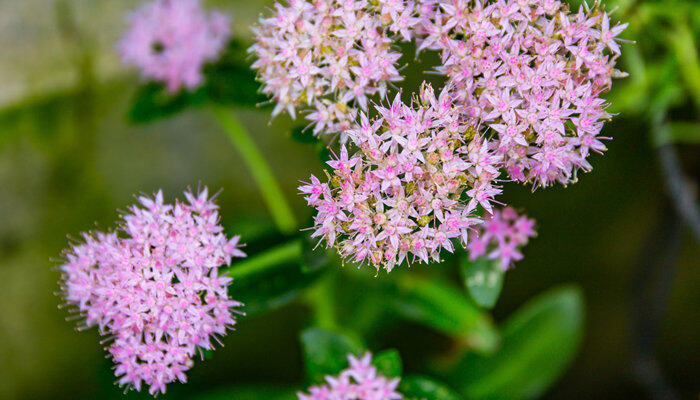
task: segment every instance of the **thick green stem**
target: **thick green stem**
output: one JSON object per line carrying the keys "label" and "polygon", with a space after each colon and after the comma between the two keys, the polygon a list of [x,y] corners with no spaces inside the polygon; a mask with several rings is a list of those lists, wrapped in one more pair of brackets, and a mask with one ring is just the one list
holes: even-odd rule
{"label": "thick green stem", "polygon": [[237,279],[277,265],[286,262],[302,257],[302,245],[301,240],[297,239],[281,244],[253,257],[237,262],[233,266],[221,271],[221,275],[227,275]]}
{"label": "thick green stem", "polygon": [[249,133],[241,124],[232,111],[223,106],[212,104],[211,109],[224,129],[233,144],[238,150],[256,182],[275,223],[280,231],[284,233],[292,233],[297,227],[296,221],[288,204],[269,166],[256,146]]}
{"label": "thick green stem", "polygon": [[685,22],[677,17],[675,31],[670,37],[670,45],[676,57],[681,74],[687,85],[697,109],[700,109],[700,63],[693,34],[691,30]]}
{"label": "thick green stem", "polygon": [[314,317],[315,326],[327,329],[332,329],[337,328],[338,324],[335,307],[336,307],[333,286],[335,282],[335,273],[329,270],[306,294],[306,299],[308,303],[312,308]]}

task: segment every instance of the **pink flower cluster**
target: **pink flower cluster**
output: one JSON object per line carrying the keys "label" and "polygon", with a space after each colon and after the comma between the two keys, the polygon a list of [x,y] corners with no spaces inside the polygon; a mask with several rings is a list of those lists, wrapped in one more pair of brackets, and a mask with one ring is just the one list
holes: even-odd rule
{"label": "pink flower cluster", "polygon": [[351,365],[336,377],[326,377],[327,384],[309,388],[309,394],[298,393],[298,400],[394,400],[403,399],[403,396],[396,391],[400,378],[390,380],[378,374],[376,368],[371,365],[372,355],[368,352],[360,360],[351,355],[347,356]]}
{"label": "pink flower cluster", "polygon": [[215,60],[222,49],[226,44],[230,35],[229,18],[223,14],[216,12],[207,13],[203,10],[199,0],[155,0],[141,6],[128,16],[130,27],[125,33],[118,46],[124,63],[138,67],[144,78],[164,82],[170,92],[176,92],[182,88],[193,89],[203,82],[202,67],[206,62]]}
{"label": "pink flower cluster", "polygon": [[503,155],[503,166],[512,180],[532,182],[535,187],[549,185],[555,182],[565,184],[576,181],[576,171],[592,169],[586,159],[591,151],[603,152],[606,148],[599,135],[604,121],[611,117],[605,110],[608,104],[599,96],[610,88],[612,78],[625,75],[614,68],[621,49],[615,39],[628,24],[610,26],[609,16],[598,8],[598,2],[591,10],[580,8],[578,13],[570,13],[567,6],[556,0],[500,0],[489,2],[466,0],[426,0],[421,2],[419,48],[440,50],[443,64],[436,70],[448,76],[448,83],[454,87],[456,97],[465,105],[468,117],[494,128],[499,153]]}
{"label": "pink flower cluster", "polygon": [[98,326],[101,333],[113,339],[108,349],[116,365],[115,370],[119,383],[140,390],[142,383],[149,385],[151,393],[165,392],[166,384],[175,380],[186,382],[185,372],[193,365],[192,359],[197,349],[213,349],[212,340],[224,335],[236,322],[233,313],[242,303],[229,299],[227,289],[232,279],[218,274],[218,267],[230,263],[232,257],[245,257],[238,247],[239,236],[228,239],[219,223],[217,208],[205,189],[196,195],[186,191],[187,203],[176,201],[174,205],[164,204],[162,192],[158,192],[154,198],[139,197],[140,205],[130,207],[116,233],[83,234],[85,243],[73,245],[66,253],[66,261],[61,267],[63,274],[62,285],[67,303],[76,306],[85,319],[85,327]]}
{"label": "pink flower cluster", "polygon": [[376,94],[385,95],[388,82],[402,80],[396,65],[401,54],[391,49],[397,39],[410,40],[417,22],[414,4],[409,0],[289,0],[288,7],[275,2],[273,16],[260,20],[260,25],[254,28],[256,43],[249,49],[257,58],[253,65],[263,85],[262,92],[271,96],[276,105],[273,111],[273,117],[285,109],[294,119],[297,108],[313,111],[306,117],[314,123],[314,134],[340,134],[344,142],[344,131],[350,128],[357,115],[357,107],[366,110],[369,96]]}
{"label": "pink flower cluster", "polygon": [[530,237],[535,236],[535,221],[525,216],[520,216],[512,207],[506,207],[501,210],[497,210],[485,217],[483,223],[479,225],[477,230],[471,233],[472,238],[467,246],[470,260],[474,260],[485,255],[490,259],[498,259],[503,270],[508,269],[516,261],[522,260],[523,256],[518,249],[527,244]]}
{"label": "pink flower cluster", "polygon": [[321,237],[328,246],[334,246],[344,258],[361,263],[368,261],[378,269],[382,267],[389,271],[409,256],[411,261],[425,262],[438,261],[441,249],[454,252],[452,239],[461,238],[465,244],[468,237],[468,228],[479,221],[474,212],[478,204],[491,212],[493,197],[502,191],[493,183],[498,174],[500,158],[469,124],[464,124],[446,89],[437,98],[429,84],[421,88],[418,107],[401,102],[399,93],[390,107],[377,106],[378,117],[371,122],[363,113],[360,126],[347,132],[359,151],[350,158],[344,146],[340,156],[327,163],[333,169],[328,182],[322,183],[312,174],[310,183],[299,186],[309,205],[317,209],[313,237]]}

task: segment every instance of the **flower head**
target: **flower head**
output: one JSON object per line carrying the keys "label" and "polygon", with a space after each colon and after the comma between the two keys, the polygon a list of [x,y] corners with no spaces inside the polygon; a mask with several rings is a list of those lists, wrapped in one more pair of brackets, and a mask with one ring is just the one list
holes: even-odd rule
{"label": "flower head", "polygon": [[222,49],[226,44],[230,34],[229,18],[218,12],[207,13],[203,10],[199,0],[155,0],[141,6],[128,16],[130,25],[118,45],[122,60],[125,64],[139,67],[144,78],[165,83],[169,92],[176,92],[182,88],[193,89],[203,82],[202,67],[206,62],[215,60]]}
{"label": "flower head", "polygon": [[227,238],[219,222],[218,208],[205,189],[197,194],[186,192],[187,202],[164,203],[161,190],[153,197],[140,196],[138,205],[132,206],[119,224],[119,232],[83,234],[85,242],[73,245],[66,253],[66,260],[62,267],[62,286],[67,303],[76,306],[85,319],[84,327],[98,326],[101,333],[114,338],[107,348],[116,365],[115,371],[120,383],[140,390],[142,383],[148,385],[151,393],[165,392],[166,384],[175,380],[186,382],[185,372],[193,365],[192,359],[197,349],[212,349],[214,341],[236,323],[233,312],[242,304],[229,298],[227,288],[232,279],[218,274],[219,267],[230,263],[232,257],[245,257],[239,249],[239,237]]}
{"label": "flower head", "polygon": [[329,246],[336,247],[343,257],[360,264],[366,261],[388,271],[405,260],[429,263],[430,259],[439,262],[441,249],[454,252],[453,239],[467,241],[468,228],[478,222],[475,211],[478,205],[490,211],[493,198],[501,190],[493,183],[497,176],[500,159],[489,142],[480,137],[474,126],[462,122],[459,111],[445,89],[437,98],[429,84],[421,88],[417,107],[403,103],[398,94],[391,105],[376,107],[378,117],[371,121],[363,114],[360,122],[347,132],[357,151],[351,155],[346,147],[342,147],[341,154],[327,163],[332,169],[328,182],[323,183],[312,175],[310,183],[300,187],[308,203],[317,209],[313,237],[320,237]]}
{"label": "flower head", "polygon": [[511,179],[523,182],[532,182],[534,186],[547,186],[557,182],[564,184],[576,181],[577,170],[591,170],[587,158],[591,151],[601,152],[606,149],[600,134],[604,121],[612,117],[605,110],[607,106],[601,95],[611,87],[611,78],[625,75],[614,68],[621,51],[615,37],[623,31],[627,24],[611,26],[608,15],[596,6],[592,9],[580,8],[577,13],[570,12],[567,6],[556,0],[522,0],[470,1],[432,0],[424,3],[421,12],[420,42],[419,49],[433,49],[441,52],[442,64],[437,70],[447,76],[459,101],[465,105],[467,116],[493,128],[505,169]]}
{"label": "flower head", "polygon": [[391,49],[394,40],[410,40],[418,20],[415,16],[414,4],[409,0],[381,0],[374,2],[362,0],[290,0],[288,4],[275,3],[272,16],[262,19],[255,29],[256,43],[249,49],[257,58],[253,65],[263,86],[262,91],[271,97],[276,104],[273,116],[285,110],[294,118],[298,108],[311,111],[306,117],[314,124],[314,134],[340,134],[344,142],[344,133],[354,122],[358,109],[366,110],[369,97],[378,93],[384,96],[389,82],[401,80],[396,64],[401,54]]}
{"label": "flower head", "polygon": [[298,393],[298,400],[396,400],[404,398],[396,390],[400,380],[399,378],[389,380],[378,373],[375,367],[371,365],[372,356],[368,351],[360,360],[351,355],[348,356],[350,367],[344,370],[336,377],[326,376],[327,384],[310,387],[307,394]]}
{"label": "flower head", "polygon": [[519,215],[512,207],[506,207],[501,210],[495,210],[492,214],[488,214],[474,232],[471,233],[472,238],[467,247],[470,260],[474,260],[485,255],[487,258],[499,260],[503,270],[510,268],[515,261],[521,260],[523,256],[518,249],[527,244],[530,238],[536,235],[535,229],[535,221],[523,215]]}

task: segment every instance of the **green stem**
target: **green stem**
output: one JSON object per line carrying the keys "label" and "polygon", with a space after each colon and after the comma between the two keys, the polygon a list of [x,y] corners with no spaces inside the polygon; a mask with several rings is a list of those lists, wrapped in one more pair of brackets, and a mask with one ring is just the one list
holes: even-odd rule
{"label": "green stem", "polygon": [[227,275],[237,279],[279,264],[288,261],[298,259],[302,257],[302,241],[298,239],[281,244],[253,257],[237,262],[233,266],[221,271],[220,275]]}
{"label": "green stem", "polygon": [[676,31],[671,35],[670,45],[675,54],[681,74],[687,85],[697,108],[700,109],[700,63],[694,39],[693,33],[686,23],[681,18],[676,18]]}
{"label": "green stem", "polygon": [[212,104],[210,108],[224,129],[233,144],[238,150],[256,182],[275,223],[280,231],[284,233],[291,233],[296,230],[297,224],[290,208],[269,166],[256,146],[249,133],[238,120],[232,111],[223,106]]}
{"label": "green stem", "polygon": [[335,300],[333,286],[335,279],[333,271],[329,271],[306,293],[306,299],[308,303],[312,308],[314,317],[315,326],[327,329],[333,329],[338,327],[338,325],[335,308]]}

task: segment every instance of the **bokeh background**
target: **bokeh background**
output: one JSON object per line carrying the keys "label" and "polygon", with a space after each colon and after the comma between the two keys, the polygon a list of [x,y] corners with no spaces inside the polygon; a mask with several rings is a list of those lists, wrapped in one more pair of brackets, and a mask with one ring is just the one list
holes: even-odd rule
{"label": "bokeh background", "polygon": [[[132,0],[0,0],[0,399],[105,399],[122,397],[95,328],[79,334],[59,306],[57,261],[69,238],[96,226],[107,229],[137,193],[163,189],[170,199],[201,183],[221,192],[219,200],[227,229],[241,233],[246,241],[262,236],[273,225],[250,174],[209,111],[197,108],[148,124],[131,124],[126,116],[139,81],[135,73],[121,67],[113,46],[125,26],[123,14],[139,2]],[[570,370],[544,396],[548,399],[647,399],[661,385],[671,387],[680,398],[697,398],[700,385],[700,249],[697,238],[679,217],[666,185],[669,179],[659,161],[663,148],[677,154],[689,189],[696,192],[700,167],[700,65],[697,58],[700,39],[700,6],[694,1],[650,1],[621,0],[609,2],[608,9],[619,5],[614,17],[631,23],[623,37],[638,42],[624,45],[621,67],[632,75],[616,82],[609,97],[618,116],[604,128],[604,135],[614,137],[605,156],[593,156],[594,173],[582,175],[579,184],[534,192],[513,184],[506,187],[506,202],[522,208],[538,221],[539,235],[525,250],[526,258],[507,274],[503,293],[493,313],[497,322],[541,291],[561,283],[577,283],[584,289],[586,314],[584,343]],[[276,311],[242,320],[236,331],[225,338],[225,348],[191,370],[189,385],[171,385],[164,398],[183,398],[236,385],[299,385],[303,373],[297,332],[309,322],[309,310],[297,301]],[[311,212],[296,193],[297,182],[319,168],[314,150],[289,139],[290,120],[282,117],[269,124],[268,110],[237,110],[237,114],[268,159],[299,220],[307,219]],[[398,347],[409,371],[419,371],[428,350],[440,347],[441,336],[413,324],[395,323],[366,339],[373,347]],[[249,42],[249,27],[272,2],[257,0],[207,1],[233,14],[235,36]],[[647,354],[654,354],[658,364],[645,362]]]}

